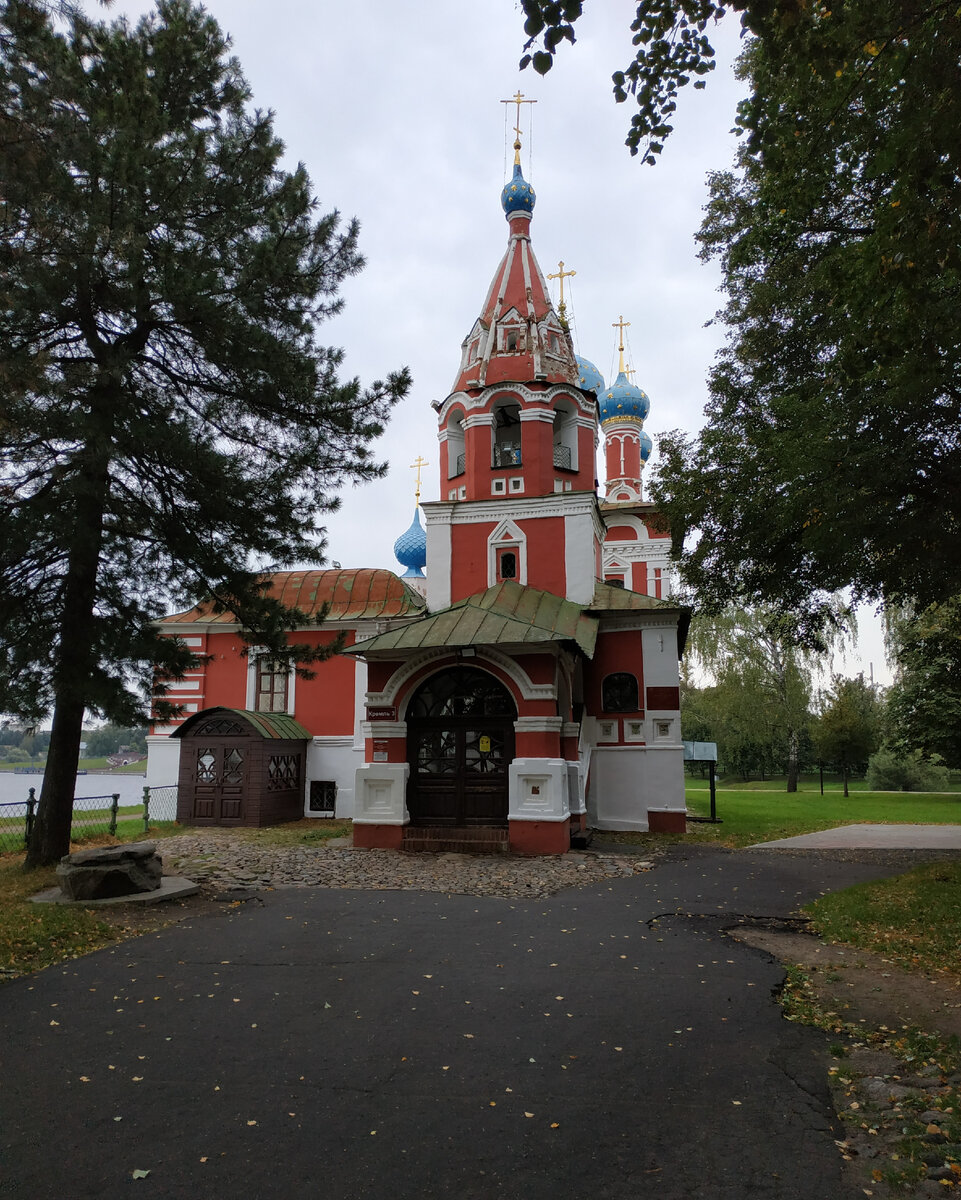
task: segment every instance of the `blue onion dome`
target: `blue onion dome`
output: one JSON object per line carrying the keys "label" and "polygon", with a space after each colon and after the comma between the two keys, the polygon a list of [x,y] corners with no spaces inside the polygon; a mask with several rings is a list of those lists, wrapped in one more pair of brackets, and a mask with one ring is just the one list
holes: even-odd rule
{"label": "blue onion dome", "polygon": [[577,383],[579,387],[585,390],[594,392],[598,394],[604,390],[604,381],[597,367],[591,362],[585,358],[575,355],[575,359],[578,369],[578,376]]}
{"label": "blue onion dome", "polygon": [[640,448],[640,455],[642,463],[646,464],[650,457],[653,447],[653,443],[649,434],[642,429],[639,434]]}
{"label": "blue onion dome", "polygon": [[408,569],[403,577],[423,578],[423,569],[427,562],[426,547],[426,534],[420,522],[418,508],[415,507],[414,515],[411,525],[395,542],[393,548],[397,560]]}
{"label": "blue onion dome", "polygon": [[619,419],[632,418],[643,422],[650,410],[650,401],[645,392],[629,381],[625,372],[621,370],[614,384],[599,396],[599,404],[600,420],[602,424]]}
{"label": "blue onion dome", "polygon": [[535,194],[533,188],[524,180],[519,163],[515,163],[512,180],[503,187],[501,201],[505,214],[509,217],[514,213],[519,211],[532,212],[535,202]]}

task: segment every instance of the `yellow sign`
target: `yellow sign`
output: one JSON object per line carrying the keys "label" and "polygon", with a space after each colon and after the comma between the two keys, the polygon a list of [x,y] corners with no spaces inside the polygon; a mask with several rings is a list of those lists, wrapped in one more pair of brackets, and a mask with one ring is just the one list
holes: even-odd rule
{"label": "yellow sign", "polygon": [[491,741],[490,737],[486,735],[482,735],[479,739],[478,748],[481,753],[489,753],[491,749]]}

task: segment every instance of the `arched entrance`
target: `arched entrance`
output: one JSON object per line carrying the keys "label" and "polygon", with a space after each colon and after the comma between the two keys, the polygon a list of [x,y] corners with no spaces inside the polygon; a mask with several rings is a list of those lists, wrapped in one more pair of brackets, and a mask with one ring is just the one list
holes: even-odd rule
{"label": "arched entrance", "polygon": [[407,801],[412,826],[508,825],[508,770],[514,755],[514,722],[517,711],[509,691],[493,676],[476,668],[457,666],[430,677],[414,693],[406,713],[408,757],[410,769]]}

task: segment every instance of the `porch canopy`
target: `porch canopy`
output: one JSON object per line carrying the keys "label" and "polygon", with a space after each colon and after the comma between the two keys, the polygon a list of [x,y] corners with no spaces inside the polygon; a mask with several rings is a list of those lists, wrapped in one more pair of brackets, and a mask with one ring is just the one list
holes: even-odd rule
{"label": "porch canopy", "polygon": [[371,658],[396,658],[423,649],[498,645],[525,646],[555,642],[571,642],[589,658],[593,657],[600,621],[614,613],[670,611],[679,612],[678,633],[680,651],[689,619],[689,611],[670,602],[598,582],[592,603],[585,606],[513,581],[504,581],[434,614],[423,617],[344,649],[342,653]]}

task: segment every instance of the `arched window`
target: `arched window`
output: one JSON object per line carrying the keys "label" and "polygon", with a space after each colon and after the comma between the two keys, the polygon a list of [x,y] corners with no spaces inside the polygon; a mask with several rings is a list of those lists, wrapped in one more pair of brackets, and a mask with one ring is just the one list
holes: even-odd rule
{"label": "arched window", "polygon": [[627,672],[616,672],[605,677],[602,684],[602,711],[607,712],[634,712],[639,711],[639,699],[638,682],[636,676]]}
{"label": "arched window", "polygon": [[463,414],[460,410],[455,410],[449,414],[446,427],[447,444],[448,478],[453,478],[464,473],[466,468],[464,419]]}
{"label": "arched window", "polygon": [[512,580],[517,578],[517,557],[515,552],[512,550],[500,552],[499,573],[500,580]]}
{"label": "arched window", "polygon": [[521,450],[521,437],[520,406],[513,397],[505,397],[496,401],[493,411],[493,422],[492,467],[497,468],[518,466],[522,464]]}
{"label": "arched window", "polygon": [[557,401],[554,408],[553,447],[553,466],[574,471],[578,469],[576,409],[570,399],[562,396]]}
{"label": "arched window", "polygon": [[516,708],[509,692],[497,678],[476,668],[453,667],[431,677],[420,686],[411,701],[406,714],[406,720],[449,718],[476,718],[480,716],[516,716]]}

